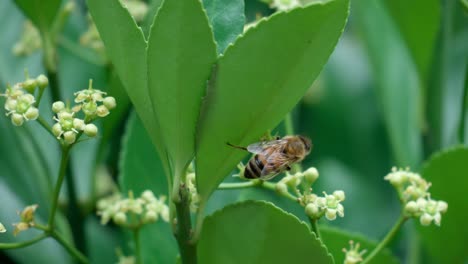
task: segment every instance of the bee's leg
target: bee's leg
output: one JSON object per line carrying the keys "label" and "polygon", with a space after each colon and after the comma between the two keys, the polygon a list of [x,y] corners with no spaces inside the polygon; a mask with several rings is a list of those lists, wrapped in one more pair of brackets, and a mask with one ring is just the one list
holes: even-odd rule
{"label": "bee's leg", "polygon": [[280,136],[276,136],[275,139],[278,140],[280,139]]}
{"label": "bee's leg", "polygon": [[289,167],[288,165],[286,168],[287,171],[290,171],[291,169],[290,165]]}
{"label": "bee's leg", "polygon": [[243,150],[248,151],[246,147],[238,146],[232,144],[228,142],[226,142],[227,145],[232,147],[235,148]]}

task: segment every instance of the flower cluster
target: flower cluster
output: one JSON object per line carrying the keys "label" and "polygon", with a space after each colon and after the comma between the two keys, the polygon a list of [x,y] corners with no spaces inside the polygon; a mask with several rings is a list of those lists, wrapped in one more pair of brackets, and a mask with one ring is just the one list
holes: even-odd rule
{"label": "flower cluster", "polygon": [[427,226],[433,222],[440,227],[441,219],[441,214],[447,212],[448,204],[444,201],[438,201],[431,199],[431,195],[429,191],[431,184],[428,182],[418,174],[408,170],[398,169],[394,167],[391,172],[383,178],[389,181],[394,186],[400,197],[402,204],[404,204],[404,211],[407,217],[419,217],[421,224]]}
{"label": "flower cluster", "polygon": [[13,226],[15,226],[13,233],[15,236],[20,232],[24,231],[35,225],[34,218],[34,214],[39,205],[35,204],[25,207],[21,213],[19,213],[21,221],[18,223],[13,224]]}
{"label": "flower cluster", "polygon": [[190,210],[193,212],[197,212],[200,199],[200,198],[196,188],[196,174],[193,172],[189,172],[186,177],[186,184],[188,191],[190,195]]}
{"label": "flower cluster", "polygon": [[368,251],[366,250],[359,251],[360,245],[359,243],[354,244],[354,241],[350,240],[352,241],[349,241],[350,247],[350,249],[343,248],[343,252],[345,253],[345,257],[344,264],[356,264],[362,262],[363,260],[362,256]]}
{"label": "flower cluster", "polygon": [[130,190],[128,198],[124,198],[119,194],[115,194],[109,197],[99,200],[97,204],[97,213],[101,218],[101,222],[103,225],[108,223],[112,219],[115,224],[131,228],[136,228],[144,224],[155,222],[160,218],[167,222],[169,221],[169,208],[165,203],[166,197],[161,195],[159,199],[155,197],[152,191],[146,189],[139,198],[134,198],[133,194]]}
{"label": "flower cluster", "polygon": [[305,209],[306,214],[311,218],[318,219],[324,216],[329,220],[335,220],[337,216],[344,217],[344,208],[341,202],[345,200],[345,193],[340,190],[335,191],[330,195],[324,192],[324,196],[319,196],[313,193],[311,186],[318,179],[319,174],[316,168],[312,167],[301,173],[297,173],[293,175],[288,174],[276,184],[276,191],[283,195],[288,195],[290,190],[297,195],[298,201]]}
{"label": "flower cluster", "polygon": [[48,84],[48,79],[44,75],[40,75],[35,79],[31,79],[27,77],[25,81],[18,83],[13,86],[8,86],[4,94],[0,94],[0,96],[5,97],[6,99],[4,107],[7,112],[5,116],[10,116],[12,124],[16,126],[20,126],[23,125],[24,121],[35,120],[39,117],[39,111],[36,105],[36,99],[33,94],[38,86],[42,91]]}
{"label": "flower cluster", "polygon": [[13,54],[17,56],[24,56],[29,55],[42,48],[42,41],[37,28],[33,25],[31,21],[28,20],[24,22],[23,29],[20,39],[13,47],[12,50]]}
{"label": "flower cluster", "polygon": [[[92,88],[92,82],[91,79],[89,88],[75,93],[75,98],[74,102],[78,104],[71,109],[61,101],[54,102],[52,106],[52,111],[57,114],[53,119],[57,122],[52,126],[52,131],[54,135],[68,145],[75,143],[77,138],[78,134],[82,132],[89,137],[93,137],[97,135],[98,130],[97,126],[91,123],[95,119],[98,117],[104,117],[108,115],[110,110],[116,107],[116,101],[112,96],[104,97],[105,93],[99,90]],[[84,119],[77,118],[77,114],[81,110],[84,114]]]}

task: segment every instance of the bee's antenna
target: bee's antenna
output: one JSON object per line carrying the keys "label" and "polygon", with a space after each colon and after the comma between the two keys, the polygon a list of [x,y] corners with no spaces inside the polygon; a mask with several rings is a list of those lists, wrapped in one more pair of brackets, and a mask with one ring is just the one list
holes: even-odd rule
{"label": "bee's antenna", "polygon": [[248,151],[246,147],[237,146],[232,144],[228,142],[226,142],[227,145],[231,147],[243,150]]}

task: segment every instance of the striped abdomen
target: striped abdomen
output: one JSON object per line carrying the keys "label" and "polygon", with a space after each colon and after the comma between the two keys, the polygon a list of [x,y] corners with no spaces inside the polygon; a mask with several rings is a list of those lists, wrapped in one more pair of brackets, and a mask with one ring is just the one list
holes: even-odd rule
{"label": "striped abdomen", "polygon": [[264,167],[264,163],[268,162],[265,160],[265,156],[257,154],[255,156],[251,158],[245,168],[244,175],[245,178],[251,179],[255,179],[259,178],[265,175],[262,175],[262,171]]}

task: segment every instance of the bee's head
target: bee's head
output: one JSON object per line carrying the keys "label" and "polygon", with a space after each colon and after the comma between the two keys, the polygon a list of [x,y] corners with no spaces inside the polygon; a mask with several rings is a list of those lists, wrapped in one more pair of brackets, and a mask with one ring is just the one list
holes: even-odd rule
{"label": "bee's head", "polygon": [[312,148],[312,144],[311,140],[307,137],[300,135],[298,136],[299,138],[303,143],[307,154],[309,154]]}

